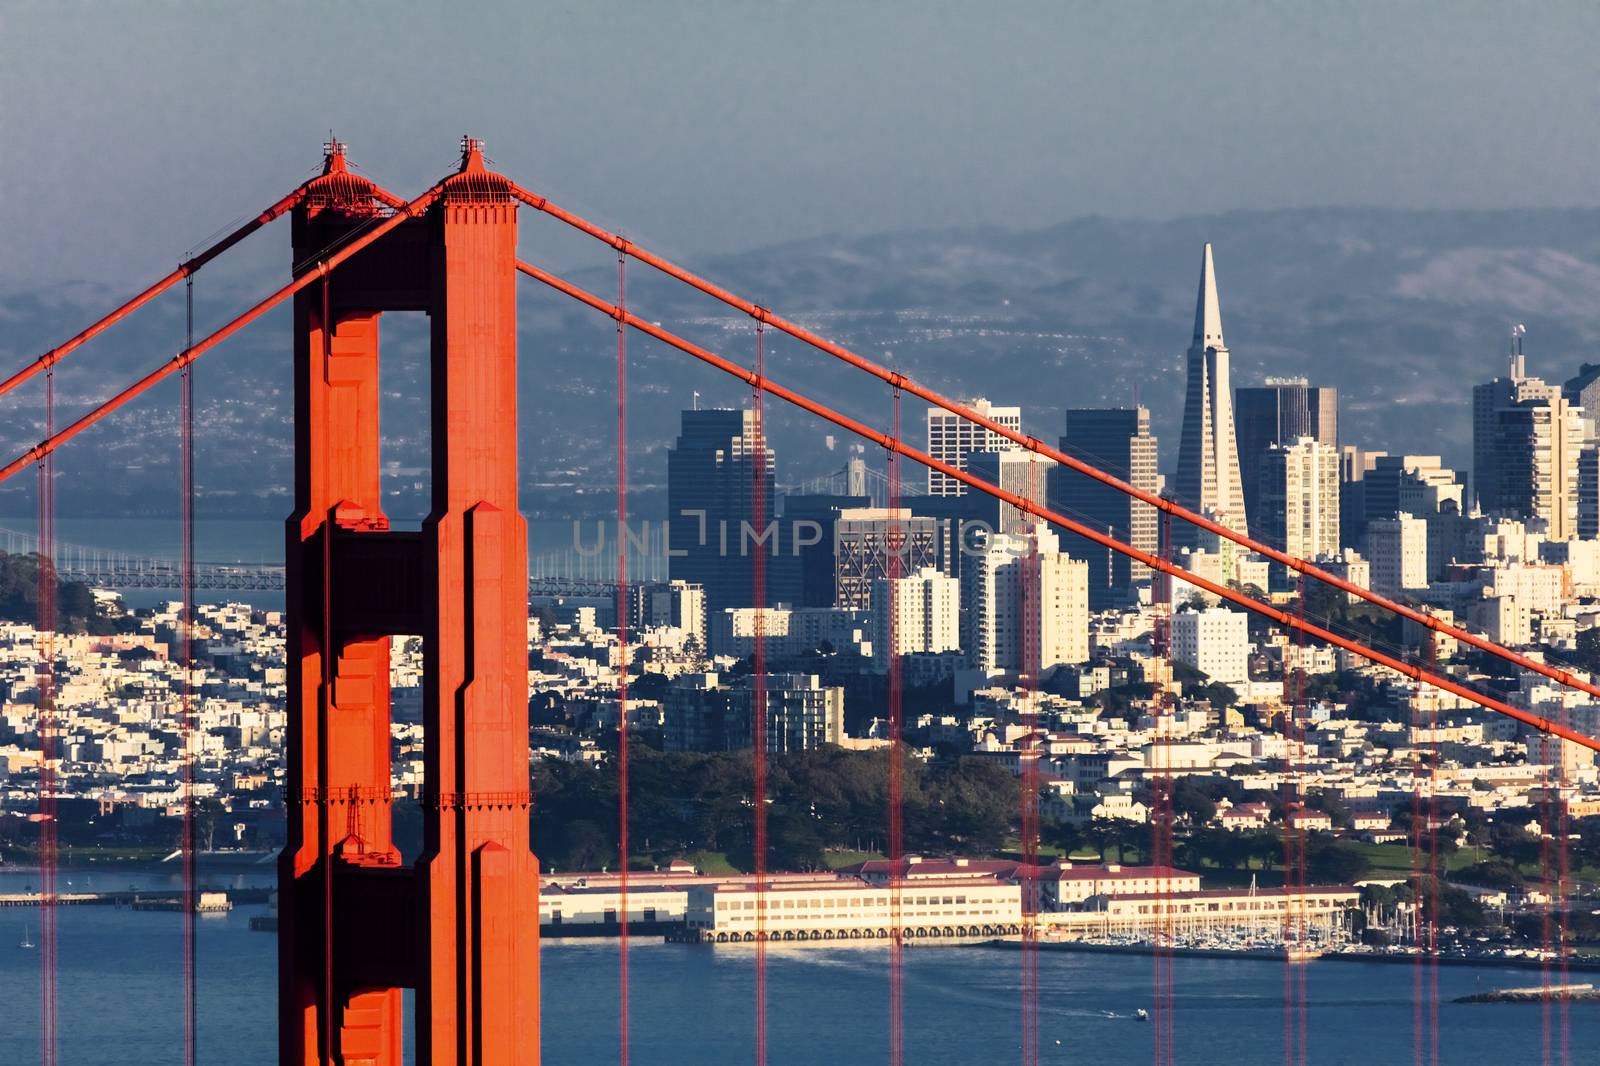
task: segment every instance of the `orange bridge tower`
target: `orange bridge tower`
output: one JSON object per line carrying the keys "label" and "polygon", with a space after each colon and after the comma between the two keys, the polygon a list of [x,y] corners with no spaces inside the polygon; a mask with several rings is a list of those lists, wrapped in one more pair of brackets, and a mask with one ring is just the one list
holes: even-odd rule
{"label": "orange bridge tower", "polygon": [[[538,870],[529,845],[526,670],[526,528],[518,509],[516,282],[517,207],[510,181],[485,169],[479,143],[467,139],[460,171],[445,180],[430,203],[333,272],[321,260],[387,213],[407,207],[346,167],[342,145],[329,143],[323,175],[309,184],[293,215],[294,271],[325,274],[294,297],[295,511],[286,524],[289,842],[280,860],[280,1053],[283,1066],[400,1066],[402,1044],[401,989],[414,988],[418,1066],[536,1066],[539,1058]],[[430,317],[432,507],[420,530],[392,531],[382,509],[379,448],[379,318],[389,311],[422,311]],[[402,865],[391,826],[389,648],[395,635],[419,635],[424,643],[424,852],[413,866]]]}

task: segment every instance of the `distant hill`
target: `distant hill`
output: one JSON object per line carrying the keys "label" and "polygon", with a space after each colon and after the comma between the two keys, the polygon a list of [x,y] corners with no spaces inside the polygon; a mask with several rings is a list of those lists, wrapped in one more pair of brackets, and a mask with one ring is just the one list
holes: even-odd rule
{"label": "distant hill", "polygon": [[[1165,469],[1175,461],[1184,351],[1188,345],[1201,244],[1213,240],[1236,385],[1299,374],[1341,389],[1341,437],[1391,451],[1436,452],[1465,467],[1470,449],[1469,386],[1502,371],[1508,327],[1525,322],[1529,371],[1559,381],[1600,356],[1600,210],[1449,212],[1319,209],[1247,212],[1159,221],[1086,218],[1032,231],[975,228],[820,239],[687,263],[716,280],[941,390],[1023,404],[1030,431],[1054,438],[1064,406],[1127,405],[1135,393],[1152,408]],[[522,324],[523,459],[529,515],[599,514],[610,506],[615,431],[613,324],[525,283]],[[282,312],[262,321],[199,364],[202,508],[206,513],[283,514],[290,471],[288,317]],[[167,513],[176,495],[176,390],[169,388],[61,451],[58,501],[63,513]],[[744,402],[744,392],[678,354],[635,338],[630,369],[631,466],[640,508],[659,503],[665,449],[696,389],[706,404]],[[182,339],[181,305],[174,299],[117,329],[63,365],[58,376],[59,424],[178,349]],[[426,334],[420,316],[395,316],[384,328],[392,375],[386,382],[385,424],[399,430],[384,456],[402,471],[390,480],[396,516],[419,513],[426,426],[418,383]],[[0,293],[0,366],[15,367],[78,328],[122,295],[86,285]],[[629,278],[629,306],[732,358],[751,361],[755,346],[750,322],[634,267]],[[865,378],[780,336],[769,342],[769,371],[878,426],[891,422],[890,398]],[[840,466],[843,453],[825,449],[829,428],[775,407],[771,421],[782,481],[801,480]],[[38,437],[38,393],[31,388],[8,400],[0,440],[12,455]],[[247,290],[206,289],[205,310],[216,322],[277,282],[265,275]],[[32,506],[33,478],[0,489],[0,510],[23,514]],[[615,289],[614,266],[602,265],[570,276],[608,298]],[[920,438],[921,404],[904,410],[907,437]]]}

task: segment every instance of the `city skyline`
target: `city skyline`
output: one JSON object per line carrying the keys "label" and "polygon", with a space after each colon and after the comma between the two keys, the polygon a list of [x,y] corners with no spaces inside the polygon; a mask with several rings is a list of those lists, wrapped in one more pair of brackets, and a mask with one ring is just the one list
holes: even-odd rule
{"label": "city skyline", "polygon": [[1216,5],[884,5],[597,4],[236,8],[209,2],[127,11],[72,1],[0,13],[0,225],[10,253],[0,277],[0,863],[0,1057],[50,1066],[509,1066],[818,1062],[934,1066],[1077,1058],[1168,1066],[1222,1048],[1235,1066],[1305,1066],[1360,1040],[1371,1061],[1572,1064],[1600,1039],[1599,989],[1573,977],[1600,949],[1600,339],[1600,148],[1587,138],[1600,11],[1422,4],[1395,11]]}

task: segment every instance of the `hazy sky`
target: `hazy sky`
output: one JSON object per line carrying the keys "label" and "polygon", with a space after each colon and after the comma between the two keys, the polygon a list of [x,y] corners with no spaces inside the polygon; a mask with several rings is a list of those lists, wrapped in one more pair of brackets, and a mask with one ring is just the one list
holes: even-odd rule
{"label": "hazy sky", "polygon": [[1159,216],[1281,205],[1518,206],[1600,203],[1600,4],[1446,3],[961,3],[855,0],[441,4],[375,3],[0,3],[0,280],[88,278],[124,287],[164,270],[210,231],[267,204],[307,174],[331,125],[371,176],[399,192],[417,192],[452,163],[461,132],[482,136],[500,169],[667,251],[689,254],[826,234],[984,222],[1027,227],[1087,214]]}

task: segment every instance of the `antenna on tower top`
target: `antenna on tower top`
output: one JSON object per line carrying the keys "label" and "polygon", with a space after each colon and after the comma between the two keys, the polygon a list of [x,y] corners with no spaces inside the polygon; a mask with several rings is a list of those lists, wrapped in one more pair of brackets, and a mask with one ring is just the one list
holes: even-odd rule
{"label": "antenna on tower top", "polygon": [[1512,379],[1521,379],[1524,375],[1524,367],[1523,338],[1527,331],[1525,324],[1517,323],[1511,329],[1510,370]]}

